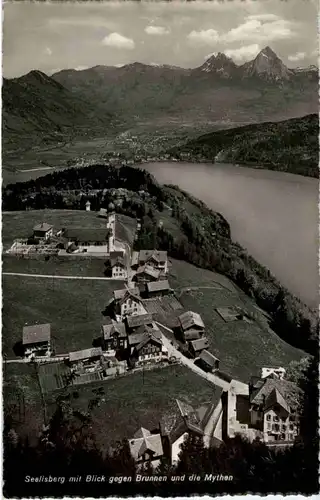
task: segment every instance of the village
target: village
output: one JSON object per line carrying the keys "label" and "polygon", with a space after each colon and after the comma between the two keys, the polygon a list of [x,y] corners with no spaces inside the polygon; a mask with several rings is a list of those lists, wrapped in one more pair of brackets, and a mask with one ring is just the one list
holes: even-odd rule
{"label": "village", "polygon": [[[240,434],[251,440],[260,439],[270,446],[291,446],[299,434],[299,389],[285,378],[287,372],[281,367],[261,367],[261,373],[252,375],[249,385],[237,380],[220,370],[220,361],[211,348],[206,333],[206,326],[200,314],[191,310],[185,310],[169,281],[171,263],[166,251],[155,249],[134,250],[134,243],[141,228],[140,221],[101,208],[96,216],[106,220],[104,226],[100,230],[81,227],[57,228],[45,221],[37,223],[28,239],[14,241],[7,253],[32,258],[36,255],[56,255],[64,259],[103,258],[107,263],[106,279],[119,281],[119,288],[114,291],[111,297],[106,297],[106,305],[100,330],[93,333],[93,343],[83,350],[56,354],[54,338],[50,323],[26,325],[22,329],[23,362],[36,363],[42,367],[54,364],[63,364],[64,368],[58,376],[51,375],[51,387],[57,390],[69,385],[75,386],[122,377],[141,371],[148,377],[148,371],[174,364],[183,365],[211,383],[216,395],[212,402],[195,407],[179,399],[175,401],[176,410],[169,425],[159,413],[159,424],[157,429],[140,428],[129,440],[131,453],[138,465],[149,461],[156,468],[162,456],[167,456],[173,464],[177,462],[182,443],[187,435],[191,433],[202,437],[205,446],[218,446],[227,438]],[[216,310],[226,322],[238,321],[251,321],[249,313],[244,309],[225,307]],[[85,209],[90,212],[90,201]]]}

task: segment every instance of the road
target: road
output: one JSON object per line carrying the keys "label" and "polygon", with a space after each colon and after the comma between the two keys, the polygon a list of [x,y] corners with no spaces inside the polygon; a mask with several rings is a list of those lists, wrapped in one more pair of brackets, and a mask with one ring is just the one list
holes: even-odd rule
{"label": "road", "polygon": [[64,279],[68,279],[89,280],[102,280],[106,281],[108,280],[119,281],[123,281],[123,279],[118,279],[110,277],[105,277],[83,276],[78,276],[56,275],[49,275],[35,274],[23,273],[7,272],[3,272],[2,275],[13,276],[29,277],[42,278]]}
{"label": "road", "polygon": [[[162,333],[162,341],[163,345],[167,348],[169,357],[173,356],[177,359],[184,365],[199,375],[203,378],[226,391],[230,388],[230,383],[223,380],[218,377],[212,373],[208,373],[204,372],[201,368],[195,365],[193,361],[185,356],[173,346],[167,337]],[[170,331],[172,331],[163,325],[163,324],[156,322],[159,326]]]}

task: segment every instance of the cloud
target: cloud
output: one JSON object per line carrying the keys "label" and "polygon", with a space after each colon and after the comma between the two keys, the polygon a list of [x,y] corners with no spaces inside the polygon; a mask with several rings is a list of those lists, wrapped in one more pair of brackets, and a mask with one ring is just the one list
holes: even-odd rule
{"label": "cloud", "polygon": [[245,46],[239,47],[241,48],[229,49],[225,50],[225,55],[231,58],[236,62],[245,62],[252,59],[259,53],[260,49],[259,45],[257,44],[250,44],[252,45]]}
{"label": "cloud", "polygon": [[282,19],[276,19],[269,22],[264,22],[256,18],[249,16],[244,23],[232,29],[222,36],[223,41],[228,43],[245,41],[264,42],[268,43],[272,41],[291,38],[294,35],[291,29],[292,25],[289,21]]}
{"label": "cloud", "polygon": [[280,19],[279,16],[278,16],[274,14],[270,14],[264,13],[266,14],[252,14],[246,17],[247,20],[255,20],[263,22],[271,22],[276,21]]}
{"label": "cloud", "polygon": [[52,54],[52,50],[48,47],[46,47],[44,51],[46,55],[51,56]]}
{"label": "cloud", "polygon": [[296,62],[305,59],[306,55],[306,53],[304,52],[298,52],[294,54],[288,56],[288,60],[292,62]]}
{"label": "cloud", "polygon": [[169,30],[166,28],[162,26],[152,26],[150,25],[146,27],[144,31],[149,35],[165,35],[169,33]]}
{"label": "cloud", "polygon": [[80,65],[74,68],[76,71],[82,71],[88,69],[88,66]]}
{"label": "cloud", "polygon": [[196,31],[194,30],[190,32],[187,36],[188,39],[197,43],[210,45],[211,44],[217,42],[219,39],[219,33],[214,29],[208,29],[206,30]]}
{"label": "cloud", "polygon": [[104,45],[117,48],[129,50],[133,50],[135,48],[135,44],[134,40],[126,37],[117,32],[113,32],[103,38],[102,43]]}

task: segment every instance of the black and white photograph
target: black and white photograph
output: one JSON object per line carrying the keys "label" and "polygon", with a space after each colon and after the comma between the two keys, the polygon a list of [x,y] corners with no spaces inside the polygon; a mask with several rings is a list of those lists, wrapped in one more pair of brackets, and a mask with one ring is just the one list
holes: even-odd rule
{"label": "black and white photograph", "polygon": [[171,497],[239,495],[319,495],[319,443],[318,424],[319,340],[318,249],[319,137],[318,2],[314,0],[173,0],[47,1],[5,0],[2,5],[2,439],[3,498],[46,498]]}

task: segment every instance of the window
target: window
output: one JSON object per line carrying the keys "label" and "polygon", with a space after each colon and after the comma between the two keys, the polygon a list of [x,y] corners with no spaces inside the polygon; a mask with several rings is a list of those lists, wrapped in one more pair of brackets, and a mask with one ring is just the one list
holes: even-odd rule
{"label": "window", "polygon": [[290,415],[289,417],[289,421],[292,422],[293,422],[297,419],[296,418],[294,415]]}
{"label": "window", "polygon": [[266,420],[269,421],[271,420],[271,415],[268,414],[266,417]]}
{"label": "window", "polygon": [[282,431],[286,431],[287,426],[286,425],[282,425]]}
{"label": "window", "polygon": [[286,434],[282,433],[280,438],[281,440],[285,440],[285,435]]}
{"label": "window", "polygon": [[294,436],[291,432],[288,436],[288,438],[291,442],[294,438]]}
{"label": "window", "polygon": [[294,426],[291,424],[289,427],[290,431],[293,431],[294,430]]}
{"label": "window", "polygon": [[274,416],[273,419],[273,421],[278,422],[279,421],[279,417],[278,416]]}
{"label": "window", "polygon": [[271,429],[271,425],[269,422],[267,425],[267,429]]}

